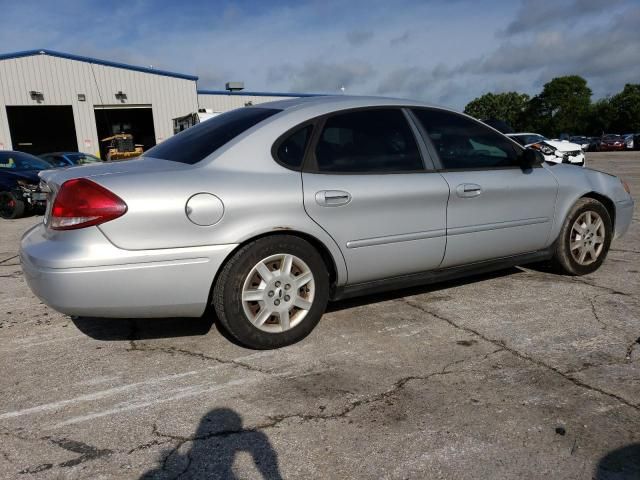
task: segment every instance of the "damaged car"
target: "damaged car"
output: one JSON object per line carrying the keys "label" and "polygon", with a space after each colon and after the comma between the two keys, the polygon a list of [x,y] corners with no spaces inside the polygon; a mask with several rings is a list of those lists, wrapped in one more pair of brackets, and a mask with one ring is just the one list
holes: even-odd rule
{"label": "damaged car", "polygon": [[52,169],[51,165],[43,160],[26,153],[15,151],[0,151],[0,217],[6,219],[13,219],[44,210],[46,206],[47,194],[41,190],[38,173],[43,170]]}

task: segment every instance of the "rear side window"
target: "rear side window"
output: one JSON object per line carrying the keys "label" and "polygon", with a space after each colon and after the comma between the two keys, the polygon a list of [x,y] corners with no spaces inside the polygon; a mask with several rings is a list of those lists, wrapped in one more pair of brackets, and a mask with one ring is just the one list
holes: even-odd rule
{"label": "rear side window", "polygon": [[189,164],[195,164],[253,126],[281,111],[277,109],[257,108],[240,108],[209,119],[174,136],[147,151],[144,156],[152,157]]}
{"label": "rear side window", "polygon": [[283,164],[294,169],[300,169],[303,161],[304,155],[312,130],[312,125],[308,125],[296,131],[279,144],[276,154],[279,161]]}
{"label": "rear side window", "polygon": [[519,150],[510,140],[482,124],[476,121],[455,113],[440,110],[414,109],[414,113],[428,134],[439,155],[443,168],[448,170],[515,167],[520,167]]}
{"label": "rear side window", "polygon": [[402,111],[398,109],[381,109],[379,110],[364,110],[339,114],[329,117],[326,121],[316,147],[315,154],[319,172],[382,173],[423,170],[423,163],[413,134]]}

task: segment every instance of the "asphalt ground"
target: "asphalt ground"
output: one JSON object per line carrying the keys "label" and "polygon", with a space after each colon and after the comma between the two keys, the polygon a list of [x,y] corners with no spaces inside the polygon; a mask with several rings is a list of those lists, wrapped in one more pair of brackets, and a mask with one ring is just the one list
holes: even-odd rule
{"label": "asphalt ground", "polygon": [[[41,304],[27,287],[16,255],[21,234],[42,217],[0,222],[0,478],[288,478],[384,478],[395,479],[538,478],[569,479],[640,478],[640,213],[636,212],[629,233],[614,244],[606,262],[595,274],[573,279],[523,267],[472,278],[332,304],[314,332],[301,343],[276,351],[256,352],[236,346],[220,334],[211,319],[104,320],[66,317]],[[637,199],[640,188],[640,152],[588,154],[589,166],[625,177]]]}

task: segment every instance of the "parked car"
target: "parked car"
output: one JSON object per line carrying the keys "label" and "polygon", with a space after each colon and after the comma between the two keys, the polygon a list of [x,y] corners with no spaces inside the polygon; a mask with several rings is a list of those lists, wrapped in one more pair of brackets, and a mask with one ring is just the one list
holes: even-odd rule
{"label": "parked car", "polygon": [[601,136],[601,141],[599,147],[599,151],[617,151],[625,149],[625,143],[623,137],[619,135],[615,134],[609,134]]}
{"label": "parked car", "polygon": [[39,189],[40,180],[37,174],[43,170],[52,168],[48,163],[30,154],[17,151],[0,151],[0,217],[6,219],[15,219],[39,210],[43,210],[46,203],[46,194]]}
{"label": "parked car", "polygon": [[190,128],[157,145],[138,159],[42,172],[40,176],[52,193],[45,220],[25,233],[20,248],[21,264],[30,288],[47,304],[65,314],[96,317],[200,317],[211,303],[221,324],[240,344],[259,349],[276,348],[296,342],[311,332],[324,312],[327,301],[425,283],[537,261],[550,260],[564,273],[578,276],[596,271],[605,260],[611,241],[627,231],[635,207],[627,185],[615,176],[562,164],[550,167],[537,150],[527,149],[488,126],[468,116],[418,102],[363,97],[329,96],[279,101],[233,110]]}
{"label": "parked car", "polygon": [[585,136],[574,136],[569,138],[569,142],[579,145],[583,151],[584,152],[588,151],[591,142],[589,138]]}
{"label": "parked car", "polygon": [[592,152],[599,151],[600,141],[601,143],[601,138],[599,137],[589,137],[589,144],[587,150],[587,151]]}
{"label": "parked car", "polygon": [[635,134],[631,133],[630,134],[626,134],[622,135],[624,145],[625,149],[629,150],[633,150],[634,148],[634,135]]}
{"label": "parked car", "polygon": [[585,167],[585,156],[580,144],[557,140],[550,140],[540,134],[532,133],[515,133],[506,135],[527,148],[532,148],[541,152],[544,156],[545,161],[553,163],[563,163],[581,166]]}
{"label": "parked car", "polygon": [[39,157],[46,161],[56,168],[99,163],[103,161],[101,159],[93,155],[80,152],[54,152],[42,154]]}

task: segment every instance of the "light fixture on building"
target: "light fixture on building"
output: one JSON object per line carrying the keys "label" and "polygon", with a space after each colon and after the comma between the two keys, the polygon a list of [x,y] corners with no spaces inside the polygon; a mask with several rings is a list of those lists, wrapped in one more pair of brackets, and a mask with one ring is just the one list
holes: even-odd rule
{"label": "light fixture on building", "polygon": [[127,99],[127,95],[121,91],[119,91],[115,94],[115,98],[121,102],[121,103],[125,103],[125,102]]}
{"label": "light fixture on building", "polygon": [[244,89],[244,82],[227,82],[225,85],[225,89],[231,93],[234,91],[240,91]]}
{"label": "light fixture on building", "polygon": [[79,94],[77,95],[78,101],[83,102],[87,101],[86,100],[86,95],[84,94]]}
{"label": "light fixture on building", "polygon": [[29,93],[32,100],[34,100],[40,103],[44,100],[44,95],[42,92],[38,91],[30,91]]}

